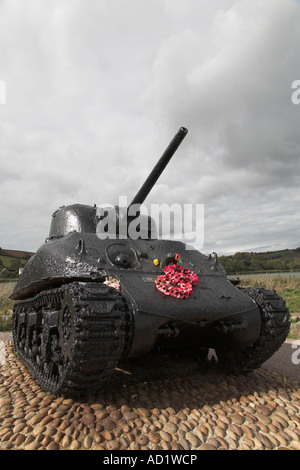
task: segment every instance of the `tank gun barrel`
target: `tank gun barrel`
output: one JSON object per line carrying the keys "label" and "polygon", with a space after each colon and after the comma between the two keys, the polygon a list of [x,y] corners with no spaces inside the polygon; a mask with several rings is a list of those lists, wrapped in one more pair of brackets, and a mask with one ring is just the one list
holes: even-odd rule
{"label": "tank gun barrel", "polygon": [[188,131],[185,127],[181,127],[173,138],[168,146],[143,184],[133,199],[129,206],[129,207],[135,204],[141,205],[144,201],[155,184],[161,174],[179,146],[183,140],[186,135]]}

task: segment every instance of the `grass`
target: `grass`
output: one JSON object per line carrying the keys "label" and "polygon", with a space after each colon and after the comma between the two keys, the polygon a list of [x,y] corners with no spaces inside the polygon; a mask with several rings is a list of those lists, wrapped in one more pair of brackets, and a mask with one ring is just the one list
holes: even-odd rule
{"label": "grass", "polygon": [[297,315],[297,313],[300,317],[300,290],[298,289],[292,289],[294,290],[279,292],[281,291],[277,292],[285,299],[286,303],[289,308],[290,312],[293,315]]}
{"label": "grass", "polygon": [[268,276],[260,275],[242,275],[238,277],[241,279],[241,285],[244,287],[262,287],[268,289],[274,289],[277,291],[289,291],[295,289],[300,291],[300,276],[294,275],[272,275]]}
{"label": "grass", "polygon": [[16,283],[14,282],[6,282],[4,283],[0,283],[0,331],[7,331],[11,330],[12,326],[12,311],[14,303],[9,297],[13,291],[14,287]]}

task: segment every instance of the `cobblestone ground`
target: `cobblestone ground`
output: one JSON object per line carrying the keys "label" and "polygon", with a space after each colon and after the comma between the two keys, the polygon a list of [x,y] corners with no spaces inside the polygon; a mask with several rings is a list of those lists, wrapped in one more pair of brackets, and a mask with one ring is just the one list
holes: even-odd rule
{"label": "cobblestone ground", "polygon": [[227,375],[211,366],[200,366],[190,359],[164,356],[145,358],[141,360],[123,364],[115,371],[109,386],[78,401],[70,398],[54,396],[42,390],[31,377],[26,368],[17,358],[10,341],[1,341],[0,346],[0,449],[51,450],[65,449],[82,450],[150,450],[212,450],[227,449],[254,450],[291,449],[300,450],[300,381],[263,368],[246,376]]}

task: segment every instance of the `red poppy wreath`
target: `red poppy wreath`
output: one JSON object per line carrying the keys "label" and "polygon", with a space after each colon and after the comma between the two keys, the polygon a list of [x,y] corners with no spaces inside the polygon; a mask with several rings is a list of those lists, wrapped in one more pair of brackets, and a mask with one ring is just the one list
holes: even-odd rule
{"label": "red poppy wreath", "polygon": [[197,275],[192,271],[186,268],[173,264],[175,265],[167,265],[164,269],[164,274],[158,276],[155,281],[156,288],[165,294],[175,297],[179,299],[187,298],[191,296],[193,291],[193,285],[197,285],[199,281]]}

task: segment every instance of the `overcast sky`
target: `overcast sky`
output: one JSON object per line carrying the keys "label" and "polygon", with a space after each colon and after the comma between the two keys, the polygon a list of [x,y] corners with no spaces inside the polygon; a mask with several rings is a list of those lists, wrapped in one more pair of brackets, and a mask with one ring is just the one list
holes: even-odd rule
{"label": "overcast sky", "polygon": [[238,251],[261,251],[300,247],[300,106],[292,102],[292,83],[300,78],[300,2],[295,0],[5,0],[0,0],[0,129],[0,247],[36,251],[48,235],[52,213],[60,206],[75,203],[91,204],[118,203],[120,195],[132,198],[180,126],[188,127],[189,132],[148,199],[149,203],[176,203],[205,204],[205,244],[200,250],[205,253],[232,254]]}

